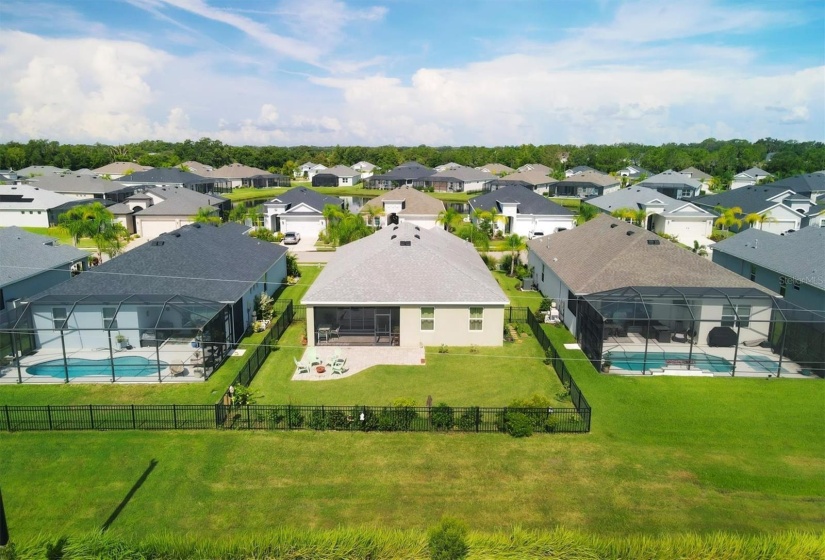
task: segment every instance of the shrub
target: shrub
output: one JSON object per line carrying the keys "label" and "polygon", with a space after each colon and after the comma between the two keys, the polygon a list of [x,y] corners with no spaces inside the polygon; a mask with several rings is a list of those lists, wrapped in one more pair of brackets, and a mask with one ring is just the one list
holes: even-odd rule
{"label": "shrub", "polygon": [[384,408],[379,416],[377,429],[384,431],[409,431],[413,423],[419,416],[415,409],[416,403],[415,399],[400,397],[393,399],[390,407]]}
{"label": "shrub", "polygon": [[274,234],[274,241],[278,243],[282,242],[284,237],[284,235],[282,232],[278,232]]}
{"label": "shrub", "polygon": [[513,257],[511,254],[505,254],[499,262],[499,270],[509,274]]}
{"label": "shrub", "polygon": [[469,547],[466,541],[467,533],[467,527],[461,522],[455,519],[444,517],[437,526],[432,528],[428,533],[428,541],[430,556],[434,560],[460,560],[466,558],[469,552]]}
{"label": "shrub", "polygon": [[294,253],[288,252],[286,256],[287,272],[288,276],[296,277],[300,277],[301,274],[298,266],[298,262],[297,257]]}
{"label": "shrub", "polygon": [[352,422],[352,417],[349,417],[345,412],[337,410],[333,410],[326,413],[326,427],[332,430],[347,430]]}
{"label": "shrub", "polygon": [[450,351],[449,350],[446,344],[442,344],[439,348],[438,353],[442,354],[446,354]]}
{"label": "shrub", "polygon": [[441,403],[431,409],[431,422],[434,429],[439,430],[450,430],[454,425],[454,412],[451,406],[444,403]]}
{"label": "shrub", "polygon": [[327,427],[324,411],[315,409],[311,414],[309,420],[308,425],[311,429],[318,430],[323,430]]}
{"label": "shrub", "polygon": [[489,270],[493,271],[497,269],[499,264],[498,260],[495,256],[484,254],[481,255],[482,260],[485,264]]}
{"label": "shrub", "polygon": [[552,307],[553,300],[550,298],[543,298],[539,307],[539,312],[544,312],[549,311]]}
{"label": "shrub", "polygon": [[402,407],[409,407],[413,408],[417,406],[417,402],[415,399],[408,397],[396,397],[390,402],[390,406],[397,408]]}
{"label": "shrub", "polygon": [[256,238],[261,241],[271,242],[275,242],[275,235],[272,231],[267,228],[263,227],[259,227],[249,233],[250,237]]}
{"label": "shrub", "polygon": [[471,344],[469,349],[469,353],[472,354],[477,354],[479,353],[479,349],[477,345],[473,344]]}
{"label": "shrub", "polygon": [[506,426],[507,432],[512,436],[517,438],[524,437],[530,437],[533,433],[533,425],[531,419],[525,414],[521,412],[507,413]]}
{"label": "shrub", "polygon": [[549,433],[555,432],[557,427],[558,421],[557,417],[551,414],[548,417],[544,423],[544,430]]}
{"label": "shrub", "polygon": [[233,405],[237,406],[250,405],[255,404],[257,395],[248,387],[243,385],[234,386]]}
{"label": "shrub", "polygon": [[563,401],[569,398],[571,389],[569,382],[565,382],[562,390],[556,393],[556,399],[559,401]]}
{"label": "shrub", "polygon": [[458,419],[457,423],[457,427],[462,431],[471,432],[476,430],[477,408],[473,408],[464,412]]}

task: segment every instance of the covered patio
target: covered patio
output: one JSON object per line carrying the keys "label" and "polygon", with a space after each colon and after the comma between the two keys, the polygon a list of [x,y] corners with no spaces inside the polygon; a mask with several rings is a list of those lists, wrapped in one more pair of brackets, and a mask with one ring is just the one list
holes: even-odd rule
{"label": "covered patio", "polygon": [[141,382],[196,381],[208,378],[226,358],[229,350],[231,313],[227,305],[185,296],[134,295],[130,296],[90,296],[74,298],[61,295],[50,295],[35,300],[16,310],[10,324],[6,355],[0,375],[0,383]]}
{"label": "covered patio", "polygon": [[825,316],[799,308],[780,298],[752,288],[704,288],[642,287],[636,286],[583,296],[578,304],[578,337],[582,349],[597,369],[623,374],[705,375],[798,377],[825,376]]}
{"label": "covered patio", "polygon": [[399,346],[400,318],[400,307],[369,307],[339,306],[335,307],[317,306],[313,308],[315,345],[364,346]]}

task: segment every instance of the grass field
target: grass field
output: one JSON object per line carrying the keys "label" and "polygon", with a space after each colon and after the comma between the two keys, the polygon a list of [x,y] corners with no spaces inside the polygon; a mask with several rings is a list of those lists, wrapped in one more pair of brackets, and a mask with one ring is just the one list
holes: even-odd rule
{"label": "grass field", "polygon": [[[386,190],[374,189],[368,189],[361,187],[313,187],[307,182],[293,182],[293,187],[300,186],[310,187],[314,190],[322,194],[334,196],[351,196],[376,197],[387,192]],[[272,197],[281,194],[289,189],[282,187],[272,188],[243,188],[235,189],[230,193],[223,194],[224,197],[234,202]],[[480,193],[452,193],[430,192],[429,195],[445,202],[452,202],[463,203]]]}
{"label": "grass field", "polygon": [[[212,539],[229,534],[260,534],[276,527],[333,528],[340,526],[425,529],[444,514],[459,517],[475,530],[490,531],[518,526],[528,529],[563,527],[598,535],[734,532],[746,534],[795,530],[821,532],[825,515],[825,384],[818,380],[606,376],[596,372],[580,351],[561,350],[576,380],[593,407],[592,433],[585,435],[540,435],[520,440],[497,434],[422,434],[315,432],[88,432],[0,434],[0,477],[12,538],[31,538],[44,533],[57,536],[96,530],[117,511],[109,530],[114,534],[140,537],[168,531]],[[369,394],[420,398],[414,390],[457,405],[497,390],[500,396],[532,389],[532,368],[543,367],[531,340],[523,344],[524,360],[487,357],[454,390],[448,386],[452,360],[465,360],[457,351],[446,355],[428,354],[428,366],[442,373],[422,381],[433,385],[420,388],[378,371],[313,388],[287,388],[277,362],[304,350],[298,343],[302,326],[291,326],[254,385],[265,402],[283,402],[282,397],[320,401],[361,400]],[[559,346],[573,338],[564,328],[543,327]],[[490,351],[505,357],[515,345]],[[8,393],[1,389],[0,404],[8,403]],[[507,378],[495,378],[500,369]]]}
{"label": "grass field", "polygon": [[493,275],[510,300],[512,306],[519,307],[529,307],[534,311],[538,310],[543,298],[539,292],[535,291],[519,291],[516,287],[521,281],[517,278],[509,277],[505,272],[493,272]]}
{"label": "grass field", "polygon": [[[60,244],[69,246],[73,246],[73,241],[70,235],[64,230],[58,227],[23,227],[24,230],[33,233],[46,236],[57,239]],[[78,240],[77,247],[81,249],[96,249],[96,246],[93,240],[89,238],[82,238]]]}

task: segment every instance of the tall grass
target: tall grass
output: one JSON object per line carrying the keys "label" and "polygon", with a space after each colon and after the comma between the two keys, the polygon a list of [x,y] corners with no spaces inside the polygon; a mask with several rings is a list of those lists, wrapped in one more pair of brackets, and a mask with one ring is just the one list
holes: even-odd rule
{"label": "tall grass", "polygon": [[[207,540],[184,535],[156,535],[139,541],[108,533],[98,533],[53,539],[43,536],[0,549],[0,560],[58,559],[67,560],[154,560],[227,559],[231,560],[300,559],[326,560],[351,559],[424,559],[429,557],[426,532],[422,530],[405,531],[354,527],[321,531],[284,527],[265,535],[234,534]],[[812,560],[825,558],[825,533],[814,534],[794,531],[771,534],[741,535],[728,533],[700,534],[667,534],[655,536],[599,537],[558,528],[546,531],[516,529],[492,533],[470,532],[467,538],[470,559],[495,559],[592,560],[605,559],[756,560]]]}

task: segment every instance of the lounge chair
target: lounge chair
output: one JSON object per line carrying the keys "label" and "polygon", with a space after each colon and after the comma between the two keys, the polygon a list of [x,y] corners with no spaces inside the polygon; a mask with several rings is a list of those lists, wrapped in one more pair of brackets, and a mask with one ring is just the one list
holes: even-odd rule
{"label": "lounge chair", "polygon": [[328,341],[330,341],[334,338],[336,339],[340,339],[340,325],[334,329],[331,329],[328,334]]}
{"label": "lounge chair", "polygon": [[346,357],[333,363],[332,368],[332,374],[343,374],[346,369]]}
{"label": "lounge chair", "polygon": [[319,357],[316,349],[312,348],[307,351],[307,357],[311,366],[320,365],[324,363]]}
{"label": "lounge chair", "polygon": [[309,373],[309,366],[302,362],[300,362],[295,358],[293,356],[293,359],[297,369],[297,373],[300,374],[305,373]]}
{"label": "lounge chair", "polygon": [[338,353],[338,350],[335,350],[332,356],[331,356],[327,362],[327,366],[331,367],[337,362],[341,360],[341,358]]}

